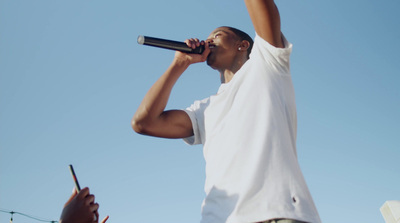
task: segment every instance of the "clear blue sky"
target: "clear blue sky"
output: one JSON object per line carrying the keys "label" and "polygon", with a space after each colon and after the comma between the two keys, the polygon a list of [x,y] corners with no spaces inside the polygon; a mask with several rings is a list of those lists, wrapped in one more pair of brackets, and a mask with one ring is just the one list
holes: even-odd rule
{"label": "clear blue sky", "polygon": [[[88,185],[100,204],[100,216],[110,215],[109,222],[156,222],[177,223],[200,222],[200,206],[203,198],[204,166],[201,146],[189,147],[180,140],[169,140],[138,135],[131,130],[130,120],[147,90],[169,65],[174,52],[138,45],[136,39],[138,34],[180,40],[192,37],[205,38],[216,26],[227,25],[237,27],[254,36],[254,31],[243,1],[221,0],[132,1],[124,0],[113,1],[0,0],[0,209],[20,212],[57,221],[63,205],[70,195],[74,185],[68,169],[68,164],[73,164],[82,187]],[[326,223],[343,222],[384,223],[379,209],[386,200],[400,200],[400,87],[399,57],[400,45],[400,4],[399,0],[299,1],[276,1],[282,16],[282,30],[294,47],[291,59],[298,111],[298,151],[300,164],[322,219]],[[186,108],[196,99],[201,99],[215,93],[219,84],[218,74],[203,63],[191,67],[177,83],[167,108]],[[14,223],[37,222],[16,214]],[[0,222],[8,222],[11,216],[0,212]]]}

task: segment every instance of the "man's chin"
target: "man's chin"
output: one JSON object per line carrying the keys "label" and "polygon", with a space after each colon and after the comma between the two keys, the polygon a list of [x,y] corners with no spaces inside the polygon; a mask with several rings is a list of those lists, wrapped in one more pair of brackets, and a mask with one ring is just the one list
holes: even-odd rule
{"label": "man's chin", "polygon": [[206,63],[207,61],[207,65],[211,67],[212,69],[216,69],[215,64],[215,58],[210,54],[207,58]]}

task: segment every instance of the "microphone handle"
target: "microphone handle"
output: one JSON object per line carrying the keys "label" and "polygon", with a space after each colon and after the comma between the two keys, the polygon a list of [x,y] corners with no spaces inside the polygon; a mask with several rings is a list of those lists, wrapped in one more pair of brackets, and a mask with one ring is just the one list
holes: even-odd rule
{"label": "microphone handle", "polygon": [[204,46],[203,45],[195,48],[195,49],[190,48],[186,43],[158,38],[146,36],[139,36],[137,40],[139,44],[162,48],[167,49],[180,51],[186,53],[202,54],[204,50]]}

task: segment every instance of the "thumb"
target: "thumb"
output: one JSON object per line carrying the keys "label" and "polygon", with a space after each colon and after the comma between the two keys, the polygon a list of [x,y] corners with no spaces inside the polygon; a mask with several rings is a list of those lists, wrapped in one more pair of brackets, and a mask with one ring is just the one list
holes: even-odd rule
{"label": "thumb", "polygon": [[65,204],[64,207],[68,205],[75,197],[77,194],[77,192],[75,188],[74,187],[72,195],[70,197]]}

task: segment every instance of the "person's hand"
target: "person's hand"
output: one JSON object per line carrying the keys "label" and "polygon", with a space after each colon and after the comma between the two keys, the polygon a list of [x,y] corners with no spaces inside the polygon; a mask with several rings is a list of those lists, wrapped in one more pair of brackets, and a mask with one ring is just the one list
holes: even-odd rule
{"label": "person's hand", "polygon": [[202,54],[189,53],[185,53],[178,51],[176,51],[175,56],[175,60],[181,62],[189,64],[189,65],[192,64],[206,61],[209,54],[210,53],[209,44],[207,41],[200,41],[196,38],[195,38],[185,40],[186,44],[193,49],[200,46],[202,44],[205,48]]}
{"label": "person's hand", "polygon": [[[89,193],[89,188],[85,187],[78,194],[75,189],[73,193],[64,206],[60,219],[60,223],[81,223],[98,222],[98,218],[99,216],[98,212],[99,204],[95,202],[95,196]],[[102,221],[102,223],[107,222],[108,216]]]}

